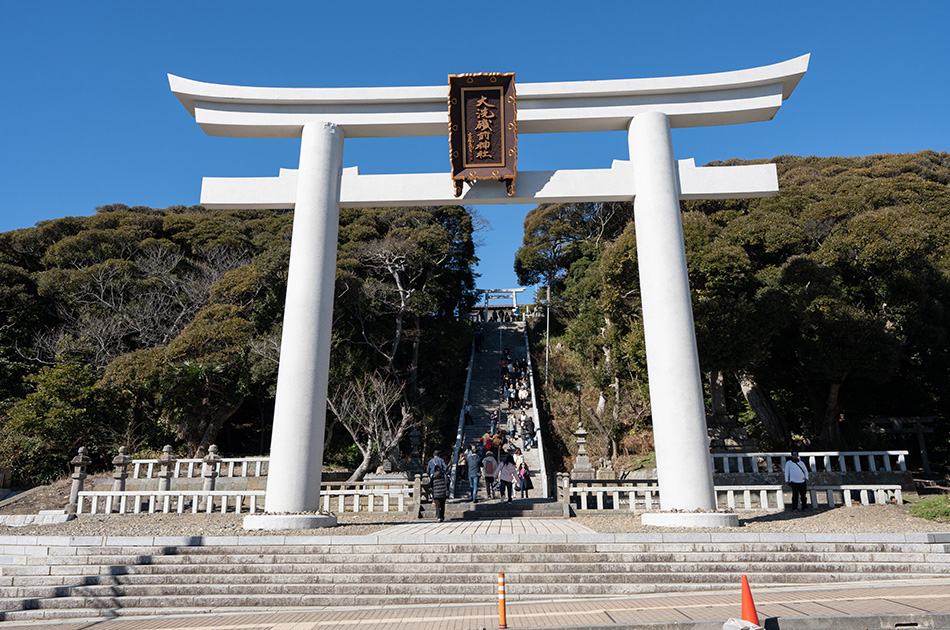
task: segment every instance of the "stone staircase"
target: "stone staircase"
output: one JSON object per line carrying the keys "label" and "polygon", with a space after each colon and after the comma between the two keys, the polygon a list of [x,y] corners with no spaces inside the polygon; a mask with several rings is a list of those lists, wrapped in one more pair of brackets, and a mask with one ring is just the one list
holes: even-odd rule
{"label": "stone staircase", "polygon": [[540,518],[544,519],[561,518],[570,518],[570,505],[563,503],[559,503],[552,499],[515,499],[511,504],[497,499],[485,500],[484,495],[484,489],[482,486],[481,497],[478,503],[472,503],[466,499],[456,500],[449,500],[446,505],[446,518],[451,519],[527,518]]}
{"label": "stone staircase", "polygon": [[328,537],[116,538],[40,538],[22,548],[21,556],[5,556],[0,577],[0,621],[237,612],[334,606],[371,606],[425,604],[491,603],[495,599],[498,573],[505,573],[508,602],[646,593],[734,589],[742,573],[758,588],[774,585],[807,585],[950,576],[950,534],[816,536],[814,542],[803,542],[805,535],[703,534],[540,536],[499,535],[494,542],[460,542],[449,536],[388,537]]}
{"label": "stone staircase", "polygon": [[[464,427],[462,442],[462,447],[467,449],[474,444],[485,434],[489,432],[491,410],[499,410],[503,424],[508,414],[507,404],[502,402],[499,362],[503,349],[507,347],[513,359],[525,358],[527,354],[524,333],[524,324],[519,322],[498,323],[491,322],[483,324],[484,336],[482,352],[474,354],[469,391],[469,401],[473,408],[472,415],[474,423]],[[523,451],[529,470],[535,473],[535,489],[530,492],[530,496],[539,497],[542,493],[540,486],[542,480],[536,475],[540,468],[539,450]],[[468,479],[456,479],[455,497],[470,497]],[[479,496],[483,498],[487,496],[483,484],[479,491]],[[520,448],[523,442],[519,438],[514,444]]]}

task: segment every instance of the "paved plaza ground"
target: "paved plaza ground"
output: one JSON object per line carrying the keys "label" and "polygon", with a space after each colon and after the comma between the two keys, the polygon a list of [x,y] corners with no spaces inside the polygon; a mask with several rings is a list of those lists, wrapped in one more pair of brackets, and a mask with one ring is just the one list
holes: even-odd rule
{"label": "paved plaza ground", "polygon": [[[902,627],[950,628],[950,581],[944,580],[900,581],[850,586],[761,589],[752,592],[760,622],[781,629],[889,628]],[[207,614],[183,617],[126,618],[80,622],[60,622],[2,623],[0,627],[7,629],[55,625],[56,630],[86,630],[94,626],[106,630],[310,630],[343,628],[365,630],[476,630],[499,627],[498,605],[493,602],[480,605],[453,605],[370,608],[330,608],[297,612],[284,610],[267,613],[228,615]],[[581,628],[596,627],[698,630],[719,629],[727,619],[741,617],[739,585],[734,592],[659,594],[618,598],[563,601],[542,601],[511,605],[506,606],[507,628]],[[765,620],[777,617],[778,626]]]}

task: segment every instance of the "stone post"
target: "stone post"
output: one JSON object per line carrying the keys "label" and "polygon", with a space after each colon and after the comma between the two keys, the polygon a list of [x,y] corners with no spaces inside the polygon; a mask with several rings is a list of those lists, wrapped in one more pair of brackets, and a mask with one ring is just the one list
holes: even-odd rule
{"label": "stone post", "polygon": [[[203,491],[215,491],[216,479],[219,476],[218,467],[222,459],[219,455],[219,448],[215,445],[209,446],[209,452],[202,460]],[[213,507],[213,499],[203,498],[199,504],[199,511],[207,510],[207,502],[210,500]]]}
{"label": "stone post", "polygon": [[679,201],[679,185],[668,116],[659,110],[635,115],[628,127],[629,151],[636,181],[635,216],[637,250],[647,361],[661,506],[664,511],[716,510],[716,503],[709,454],[702,384],[697,353]]}
{"label": "stone post", "polygon": [[66,513],[76,515],[78,510],[79,493],[83,490],[84,480],[87,476],[86,469],[91,462],[90,458],[86,455],[87,451],[85,447],[80,447],[76,456],[71,460],[70,464],[73,468],[73,472],[71,476],[72,482],[70,493],[69,502],[66,509]]}
{"label": "stone post", "polygon": [[171,480],[174,474],[174,464],[178,461],[172,454],[172,448],[169,444],[163,447],[163,451],[158,460],[160,470],[157,476],[159,480],[158,487],[158,491],[166,491],[170,490]]}
{"label": "stone post", "polygon": [[[128,453],[128,448],[124,446],[119,448],[119,454],[111,461],[114,467],[112,491],[117,492],[124,492],[126,489],[126,481],[129,475],[128,471],[128,467],[132,460]],[[114,499],[106,503],[110,506],[109,512],[113,511],[113,508],[120,509],[122,499]]]}
{"label": "stone post", "polygon": [[422,517],[422,474],[415,474],[413,478],[413,498],[412,513],[416,519]]}
{"label": "stone post", "polygon": [[245,517],[244,526],[250,529],[291,529],[335,526],[337,518],[319,513],[334,292],[344,136],[342,130],[335,124],[318,120],[306,123],[302,130],[299,167],[278,376],[266,498],[266,514]]}
{"label": "stone post", "polygon": [[561,504],[564,518],[571,518],[571,495],[570,491],[571,485],[571,475],[568,473],[562,473],[560,472],[556,474],[556,495],[557,501]]}

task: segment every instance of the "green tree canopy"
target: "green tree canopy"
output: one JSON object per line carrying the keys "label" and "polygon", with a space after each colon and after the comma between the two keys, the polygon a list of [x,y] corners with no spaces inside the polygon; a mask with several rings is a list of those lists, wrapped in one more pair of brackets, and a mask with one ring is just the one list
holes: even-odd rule
{"label": "green tree canopy", "polygon": [[[95,215],[45,221],[32,228],[0,234],[0,402],[0,440],[9,446],[28,438],[14,461],[15,448],[4,451],[18,474],[39,475],[32,460],[55,452],[81,435],[92,453],[128,446],[133,452],[150,453],[170,441],[188,455],[201,454],[214,441],[231,453],[260,453],[268,445],[277,369],[293,213],[267,210],[209,211],[199,206],[156,209],[117,204],[98,208]],[[332,373],[336,384],[382,367],[404,388],[413,416],[432,423],[455,396],[451,375],[463,375],[462,357],[469,332],[457,319],[473,303],[474,257],[472,217],[463,207],[344,210],[341,217]],[[101,395],[119,406],[73,436],[53,435],[85,420],[90,401]],[[30,412],[41,419],[34,439],[24,427]],[[59,385],[55,395],[47,391],[58,381],[71,382],[72,394]],[[350,445],[338,441],[330,447],[347,453]],[[75,453],[62,451],[57,467]]]}
{"label": "green tree canopy", "polygon": [[[842,447],[855,435],[861,418],[874,415],[929,415],[947,412],[950,377],[950,184],[950,154],[931,152],[851,158],[777,157],[780,194],[764,199],[683,202],[683,226],[701,368],[711,374],[735,374],[761,423],[762,436],[770,446],[785,447],[790,438],[825,447]],[[558,277],[552,284],[568,347],[581,354],[594,382],[606,382],[611,374],[641,389],[645,372],[634,225],[629,208],[616,214],[627,219],[620,229],[605,230],[597,247],[589,247],[593,230],[570,219],[579,215],[551,206],[532,210],[516,265],[523,280]],[[734,398],[734,409],[742,414],[746,400]]]}

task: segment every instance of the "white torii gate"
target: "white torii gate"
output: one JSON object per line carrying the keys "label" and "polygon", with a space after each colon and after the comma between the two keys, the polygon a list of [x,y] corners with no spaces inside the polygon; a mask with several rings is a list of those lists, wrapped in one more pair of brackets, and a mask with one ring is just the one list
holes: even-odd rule
{"label": "white torii gate", "polygon": [[526,290],[527,289],[523,288],[505,289],[483,289],[478,291],[484,293],[484,321],[488,321],[488,302],[490,298],[503,297],[511,297],[513,308],[518,309],[517,294]]}
{"label": "white torii gate", "polygon": [[642,303],[662,513],[644,514],[644,523],[695,526],[735,524],[735,515],[717,514],[708,449],[702,386],[697,355],[679,205],[680,199],[769,197],[779,191],[774,164],[697,168],[691,160],[674,160],[670,129],[771,120],[807,70],[809,55],[776,64],[738,71],[677,77],[577,82],[517,84],[517,125],[520,133],[627,130],[630,160],[616,160],[609,169],[518,172],[515,196],[509,197],[501,181],[466,182],[461,198],[455,198],[450,173],[361,175],[356,168],[342,169],[344,137],[448,136],[448,86],[365,88],[263,88],[203,83],[169,75],[171,89],[208,135],[257,138],[301,137],[299,168],[271,178],[204,178],[200,203],[209,208],[295,208],[266,504],[269,515],[246,517],[246,528],[287,529],[333,525],[336,518],[314,515],[319,508],[339,208],[414,205],[634,201]]}

